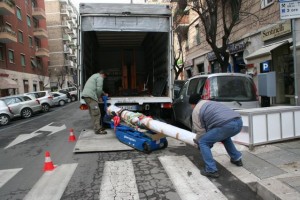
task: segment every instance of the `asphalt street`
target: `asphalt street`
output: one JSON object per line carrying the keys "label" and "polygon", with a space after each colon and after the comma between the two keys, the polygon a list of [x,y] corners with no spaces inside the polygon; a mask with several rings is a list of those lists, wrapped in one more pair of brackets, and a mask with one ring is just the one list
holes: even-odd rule
{"label": "asphalt street", "polygon": [[[6,182],[4,179],[0,180],[0,200],[30,199],[30,195],[36,194],[40,195],[40,199],[49,199],[49,196],[55,193],[56,197],[51,199],[74,199],[79,200],[112,199],[114,194],[100,192],[100,188],[107,176],[107,166],[113,166],[117,164],[125,165],[129,169],[122,174],[128,175],[130,170],[134,178],[132,189],[136,188],[137,195],[132,197],[133,193],[128,194],[127,188],[131,187],[129,183],[124,189],[124,195],[121,199],[168,199],[172,200],[181,199],[188,199],[180,189],[185,186],[178,186],[172,177],[177,176],[168,172],[166,159],[187,159],[196,170],[191,172],[195,173],[195,179],[201,178],[199,170],[203,165],[198,150],[190,146],[183,146],[163,149],[155,151],[149,154],[137,151],[90,152],[82,153],[73,153],[76,142],[68,142],[71,127],[77,139],[81,131],[85,129],[91,128],[90,118],[87,112],[79,110],[79,103],[75,102],[53,109],[50,113],[39,114],[27,120],[14,120],[10,125],[6,126],[0,127],[0,177],[6,177]],[[201,183],[214,189],[212,191],[219,191],[225,197],[221,199],[230,199],[234,200],[243,199],[261,199],[246,184],[240,181],[221,165],[218,165],[221,176],[217,179],[208,179]],[[51,160],[57,167],[52,174],[43,171],[46,150],[51,153]],[[204,188],[199,186],[199,190],[195,192],[209,193],[209,191],[200,191]],[[184,163],[180,165],[180,161],[177,168],[184,167]],[[105,198],[100,195],[106,194]],[[8,176],[3,176],[6,174],[11,174]],[[126,182],[126,175],[124,179]],[[113,178],[107,178],[113,180]]]}

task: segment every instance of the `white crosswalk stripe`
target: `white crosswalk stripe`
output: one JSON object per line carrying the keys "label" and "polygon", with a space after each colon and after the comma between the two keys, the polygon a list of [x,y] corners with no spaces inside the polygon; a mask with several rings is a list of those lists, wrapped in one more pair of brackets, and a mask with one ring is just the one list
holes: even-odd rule
{"label": "white crosswalk stripe", "polygon": [[200,175],[199,170],[186,156],[162,156],[164,157],[159,157],[159,159],[176,189],[178,193],[182,200],[200,200],[198,199],[205,200],[217,199],[219,200],[223,199],[227,199],[219,190],[207,177]]}
{"label": "white crosswalk stripe", "polygon": [[[158,159],[162,165],[161,169],[165,171],[173,185],[173,192],[175,187],[175,189],[178,196],[182,200],[208,200],[212,199],[223,200],[227,199],[217,187],[206,177],[201,175],[198,168],[185,156],[159,156]],[[134,200],[139,200],[143,196],[139,197],[139,187],[135,175],[134,163],[133,160],[120,160],[116,161],[105,161],[101,182],[99,196],[99,200],[113,200],[117,199],[121,200],[125,200],[129,199]],[[78,163],[71,164],[65,164],[58,166],[52,171],[46,171],[25,196],[24,200],[56,200],[63,199],[63,195],[77,167]],[[21,167],[16,169],[0,170],[0,188],[23,169]]]}
{"label": "white crosswalk stripe", "polygon": [[21,168],[17,168],[15,169],[10,169],[4,170],[0,170],[0,188],[13,177],[20,171],[23,169]]}
{"label": "white crosswalk stripe", "polygon": [[23,200],[57,200],[61,199],[61,197],[77,166],[77,162],[73,164],[64,164],[60,166],[59,166],[52,171],[48,171],[44,173],[42,177],[39,180],[33,187]]}
{"label": "white crosswalk stripe", "polygon": [[133,200],[137,200],[139,199],[137,186],[135,177],[134,172],[133,165],[131,160],[123,160],[119,161],[109,161],[105,162],[105,164],[102,181],[101,183],[100,194],[100,199],[103,200],[127,199]]}

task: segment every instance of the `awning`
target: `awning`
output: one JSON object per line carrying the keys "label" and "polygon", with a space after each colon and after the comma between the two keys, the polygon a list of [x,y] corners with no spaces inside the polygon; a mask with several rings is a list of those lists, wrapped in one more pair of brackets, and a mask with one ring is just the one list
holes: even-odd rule
{"label": "awning", "polygon": [[264,46],[251,54],[245,57],[246,60],[249,60],[254,59],[260,57],[271,55],[271,51],[283,45],[291,42],[291,39],[287,40],[285,40],[280,42],[274,43],[270,45]]}
{"label": "awning", "polygon": [[5,89],[18,88],[18,86],[17,82],[7,77],[0,77],[0,89]]}

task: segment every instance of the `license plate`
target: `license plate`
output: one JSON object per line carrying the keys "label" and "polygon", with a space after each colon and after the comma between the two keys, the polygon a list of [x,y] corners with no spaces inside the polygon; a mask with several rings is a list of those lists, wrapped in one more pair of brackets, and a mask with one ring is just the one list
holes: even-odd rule
{"label": "license plate", "polygon": [[125,106],[121,105],[123,106],[116,106],[122,109],[124,109],[133,111],[137,111],[138,110],[138,106],[134,105],[130,106]]}

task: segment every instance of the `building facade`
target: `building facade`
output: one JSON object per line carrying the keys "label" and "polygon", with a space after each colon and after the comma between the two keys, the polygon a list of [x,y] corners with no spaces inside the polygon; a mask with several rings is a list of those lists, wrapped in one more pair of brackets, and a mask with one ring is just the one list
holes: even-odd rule
{"label": "building facade", "polygon": [[46,27],[46,20],[44,0],[4,0],[0,2],[0,96],[5,96],[27,92],[42,90],[50,86],[48,71],[48,59],[49,55],[48,46],[48,35]]}
{"label": "building facade", "polygon": [[54,90],[71,86],[77,85],[77,32],[78,28],[77,22],[78,12],[70,0],[45,0],[45,4],[47,21],[47,27],[49,35],[49,49],[50,53],[49,64],[50,81],[51,89]]}
{"label": "building facade", "polygon": [[[238,24],[234,27],[229,39],[227,49],[230,55],[229,64],[227,71],[229,72],[246,73],[252,75],[255,82],[259,89],[258,80],[259,74],[269,72],[275,72],[276,76],[275,83],[272,83],[276,91],[276,95],[270,97],[272,104],[300,105],[298,101],[299,87],[299,75],[294,73],[294,63],[293,44],[299,45],[297,41],[293,42],[293,30],[297,29],[296,27],[300,27],[299,20],[295,19],[294,26],[291,19],[281,20],[280,17],[279,2],[274,0],[269,1],[253,0],[243,0],[243,7],[249,14],[244,16]],[[217,73],[222,71],[210,46],[207,44],[201,22],[197,19],[198,15],[192,11],[188,9],[188,5],[184,5],[187,12],[185,21],[181,19],[176,28],[180,28],[186,32],[186,38],[182,43],[184,55],[184,77],[187,78],[200,73]],[[300,65],[298,65],[300,51],[297,50],[296,55],[297,64],[296,71],[300,71]],[[180,0],[174,4],[174,9],[178,8]],[[219,37],[216,43],[221,44],[221,37]],[[300,34],[295,32],[295,38],[299,38]],[[178,43],[175,37],[174,44]],[[294,88],[298,88],[296,92]]]}

